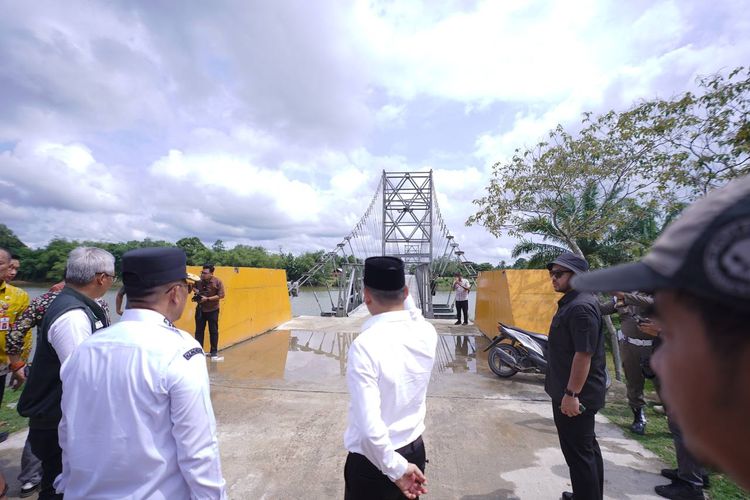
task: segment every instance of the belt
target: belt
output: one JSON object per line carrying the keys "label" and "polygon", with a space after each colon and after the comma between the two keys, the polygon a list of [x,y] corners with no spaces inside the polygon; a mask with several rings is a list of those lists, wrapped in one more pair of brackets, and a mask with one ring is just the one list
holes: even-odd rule
{"label": "belt", "polygon": [[396,450],[395,451],[402,455],[405,453],[413,453],[421,447],[423,447],[423,440],[421,436],[420,436],[412,442],[408,444],[403,447]]}
{"label": "belt", "polygon": [[646,340],[627,337],[623,338],[629,343],[633,345],[644,347],[651,347],[653,344],[653,340]]}

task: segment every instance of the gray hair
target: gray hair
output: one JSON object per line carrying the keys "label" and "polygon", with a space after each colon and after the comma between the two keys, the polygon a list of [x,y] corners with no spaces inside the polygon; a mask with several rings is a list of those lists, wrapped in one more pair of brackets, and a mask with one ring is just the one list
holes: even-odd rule
{"label": "gray hair", "polygon": [[114,275],[115,259],[113,255],[102,249],[94,247],[78,247],[71,251],[68,257],[66,269],[65,280],[68,283],[80,285],[84,285],[93,281],[97,273],[106,273],[110,275]]}

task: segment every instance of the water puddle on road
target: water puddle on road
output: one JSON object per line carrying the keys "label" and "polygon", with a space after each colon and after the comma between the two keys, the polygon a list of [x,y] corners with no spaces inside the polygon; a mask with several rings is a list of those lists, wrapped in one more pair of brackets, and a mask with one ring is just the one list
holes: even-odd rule
{"label": "water puddle on road", "polygon": [[[220,373],[222,377],[235,380],[270,379],[282,379],[290,381],[307,381],[342,378],[345,374],[346,366],[346,355],[351,344],[357,334],[298,330],[275,330],[222,351],[224,362],[208,362],[211,373]],[[439,335],[434,371],[440,373],[477,373],[477,341],[480,345],[479,362],[486,368],[486,355],[480,351],[486,342],[483,337],[460,335]]]}

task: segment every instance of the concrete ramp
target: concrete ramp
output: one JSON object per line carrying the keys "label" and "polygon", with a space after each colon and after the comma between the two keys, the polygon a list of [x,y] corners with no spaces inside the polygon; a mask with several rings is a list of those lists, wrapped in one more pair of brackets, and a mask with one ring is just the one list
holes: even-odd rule
{"label": "concrete ramp", "polygon": [[[343,469],[346,453],[342,444],[349,399],[345,382],[346,352],[357,331],[354,319],[337,333],[331,324],[320,330],[278,330],[226,350],[224,363],[211,363],[212,397],[217,418],[223,467],[231,498],[246,499],[343,498]],[[429,390],[425,439],[429,462],[426,473],[430,492],[424,499],[488,500],[493,499],[554,499],[571,487],[552,419],[551,403],[544,392],[542,376],[521,374],[503,381],[489,371],[483,349],[488,341],[471,327],[465,327],[470,335],[460,335],[456,332],[440,335],[435,367]],[[653,499],[653,487],[664,482],[657,472],[666,465],[601,416],[597,418],[597,430],[605,461],[605,491],[607,499]],[[296,318],[284,326],[302,326],[313,318]],[[342,322],[352,318],[322,318]]]}

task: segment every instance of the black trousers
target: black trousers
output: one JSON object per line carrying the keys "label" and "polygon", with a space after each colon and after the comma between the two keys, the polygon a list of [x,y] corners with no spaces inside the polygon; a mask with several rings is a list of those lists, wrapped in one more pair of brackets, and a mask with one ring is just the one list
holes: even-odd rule
{"label": "black trousers", "polygon": [[457,313],[457,321],[461,323],[462,311],[463,313],[463,323],[468,323],[468,300],[461,300],[463,301],[456,300],[455,302]]}
{"label": "black trousers", "polygon": [[553,410],[554,420],[558,433],[560,445],[568,467],[575,500],[601,500],[603,496],[603,488],[604,476],[602,454],[595,433],[595,420],[596,410],[588,409],[580,415],[573,417],[563,415],[559,407],[560,403],[553,402]]}
{"label": "black trousers", "polygon": [[199,307],[196,307],[196,317],[195,315],[196,327],[195,338],[201,345],[203,348],[205,330],[206,324],[208,324],[210,341],[210,353],[215,355],[218,351],[218,326],[219,310],[208,312],[202,312]]}
{"label": "black trousers", "polygon": [[683,434],[681,430],[672,418],[668,418],[668,428],[672,434],[676,455],[678,470],[678,478],[689,483],[696,488],[704,488],[704,483],[703,478],[706,473],[706,471],[702,464],[694,457],[686,447],[684,443]]}
{"label": "black trousers", "polygon": [[[345,500],[398,500],[406,498],[395,484],[364,456],[357,453],[349,453],[346,460],[344,473],[345,479]],[[426,454],[424,444],[421,437],[412,443],[396,451],[404,457],[408,462],[416,465],[424,473],[426,461]]]}
{"label": "black trousers", "polygon": [[42,476],[40,485],[39,500],[57,499],[63,499],[63,494],[56,494],[53,485],[54,480],[62,471],[62,451],[59,445],[58,434],[58,429],[41,429],[29,428],[28,439],[30,443],[33,454],[42,462]]}

